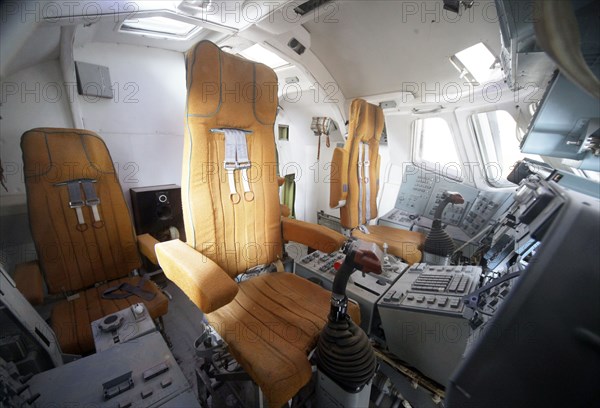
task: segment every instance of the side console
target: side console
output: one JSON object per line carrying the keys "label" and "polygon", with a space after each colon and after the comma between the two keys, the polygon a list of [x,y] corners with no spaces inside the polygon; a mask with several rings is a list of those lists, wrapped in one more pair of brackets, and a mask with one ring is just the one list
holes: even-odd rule
{"label": "side console", "polygon": [[476,289],[482,271],[480,267],[470,266],[434,266],[421,263],[414,265],[404,273],[378,301],[378,308],[388,348],[394,354],[407,363],[444,386],[460,361],[467,345],[467,340],[471,332],[468,320],[463,317],[464,305],[462,300],[463,296]]}
{"label": "side console", "polygon": [[600,301],[599,284],[600,258],[597,251],[600,246],[600,201],[594,197],[562,188],[559,184],[532,174],[522,181],[515,195],[515,201],[494,237],[487,258],[499,266],[496,271],[487,272],[482,286],[465,298],[466,314],[474,328],[465,355],[446,388],[446,407],[568,406],[600,406],[600,390],[597,385],[600,363],[599,342]]}
{"label": "side console", "polygon": [[156,331],[156,327],[147,310],[143,303],[137,303],[127,308],[92,322],[92,329],[96,351],[100,352],[121,343],[135,339],[152,332]]}
{"label": "side console", "polygon": [[[376,308],[377,302],[386,292],[398,278],[408,265],[392,255],[385,255],[381,275],[356,273],[352,275],[348,283],[347,290],[348,297],[358,302],[361,312],[361,328],[369,335],[378,335],[379,317]],[[339,251],[329,254],[317,251],[303,257],[295,265],[295,273],[318,284],[326,289],[331,290],[336,270],[334,266],[336,262],[342,262],[345,256],[343,252]]]}
{"label": "side console", "polygon": [[198,403],[187,381],[160,333],[154,332],[117,346],[34,376],[29,383],[32,394],[38,395],[37,406],[41,407],[60,406],[70,406],[75,403],[79,406],[146,407],[199,407]]}

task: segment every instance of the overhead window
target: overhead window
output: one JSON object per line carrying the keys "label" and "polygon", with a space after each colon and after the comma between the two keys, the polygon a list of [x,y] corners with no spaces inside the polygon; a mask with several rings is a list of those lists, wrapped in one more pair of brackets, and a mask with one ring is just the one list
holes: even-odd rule
{"label": "overhead window", "polygon": [[515,163],[524,158],[529,158],[538,161],[542,161],[541,157],[537,155],[524,154],[520,152],[520,134],[515,120],[506,110],[496,110],[472,115],[472,122],[479,149],[484,162],[485,175],[489,183],[494,186],[513,186],[506,178],[513,168]]}
{"label": "overhead window", "polygon": [[428,168],[436,171],[446,176],[457,178],[461,172],[460,160],[451,130],[446,120],[438,117],[432,117],[416,120],[413,124],[413,133],[414,141],[413,162],[419,162]]}
{"label": "overhead window", "polygon": [[486,45],[480,42],[457,53],[450,57],[450,61],[460,73],[460,77],[476,85],[482,84],[491,81],[501,79],[502,73],[496,61],[495,57]]}
{"label": "overhead window", "polygon": [[165,16],[152,16],[148,17],[137,17],[125,20],[122,24],[120,30],[123,31],[132,33],[166,37],[170,37],[182,39],[187,39],[201,30],[201,28],[195,24],[189,23]]}
{"label": "overhead window", "polygon": [[289,64],[289,62],[280,57],[271,51],[267,49],[259,44],[255,44],[239,53],[246,58],[254,61],[263,63],[273,69],[275,69]]}

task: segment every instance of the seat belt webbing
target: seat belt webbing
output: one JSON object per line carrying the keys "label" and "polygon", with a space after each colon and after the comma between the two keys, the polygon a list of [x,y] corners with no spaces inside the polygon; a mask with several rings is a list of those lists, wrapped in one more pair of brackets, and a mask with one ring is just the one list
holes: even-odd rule
{"label": "seat belt webbing", "polygon": [[84,226],[86,223],[83,214],[82,207],[84,206],[84,202],[82,197],[81,190],[79,184],[79,180],[74,180],[66,182],[68,190],[69,198],[69,207],[75,209],[78,221],[78,225]]}
{"label": "seat belt webbing", "polygon": [[237,152],[237,139],[235,134],[232,129],[224,129],[223,132],[225,136],[225,152],[224,167],[227,173],[228,181],[230,192],[230,198],[235,205],[240,201],[240,197],[236,189],[235,183],[234,172],[237,166],[237,162],[236,158]]}
{"label": "seat belt webbing", "polygon": [[245,133],[239,130],[235,130],[236,136],[236,141],[237,163],[238,167],[241,171],[241,179],[244,192],[244,197],[246,201],[253,201],[254,195],[251,190],[248,178],[247,169],[251,168],[251,163],[248,156],[248,150],[247,146]]}
{"label": "seat belt webbing", "polygon": [[358,142],[358,158],[357,162],[358,166],[358,179],[359,189],[358,210],[358,225],[362,225],[362,212],[363,190],[363,158],[362,143]]}
{"label": "seat belt webbing", "polygon": [[234,204],[239,203],[241,199],[236,190],[234,172],[241,169],[241,180],[244,193],[244,197],[246,201],[253,201],[254,195],[252,191],[248,180],[247,169],[251,167],[251,162],[249,159],[245,133],[243,130],[226,128],[222,130],[225,136],[225,154],[224,167],[227,173],[231,199]]}
{"label": "seat belt webbing", "polygon": [[104,291],[101,296],[104,299],[123,299],[128,297],[132,295],[135,295],[147,301],[152,301],[157,294],[143,289],[143,287],[148,279],[148,275],[143,275],[136,285],[132,285],[126,282],[119,284],[118,286],[112,287]]}
{"label": "seat belt webbing", "polygon": [[85,199],[85,204],[91,208],[93,214],[94,220],[94,224],[96,225],[101,222],[100,213],[99,215],[98,205],[100,204],[100,200],[96,193],[92,180],[81,180],[81,184],[82,184],[85,195],[86,201]]}
{"label": "seat belt webbing", "polygon": [[370,166],[369,145],[365,143],[364,148],[364,165],[363,169],[364,173],[366,198],[366,220],[365,224],[368,224],[371,218],[370,197]]}

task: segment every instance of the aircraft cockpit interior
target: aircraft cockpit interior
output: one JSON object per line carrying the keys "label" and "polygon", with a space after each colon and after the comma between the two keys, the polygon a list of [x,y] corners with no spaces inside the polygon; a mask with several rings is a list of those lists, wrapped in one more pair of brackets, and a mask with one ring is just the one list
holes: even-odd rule
{"label": "aircraft cockpit interior", "polygon": [[0,3],[0,407],[40,408],[95,407],[274,407],[422,408],[600,406],[600,121],[600,2],[589,0],[430,0],[424,1],[310,0],[8,1]]}

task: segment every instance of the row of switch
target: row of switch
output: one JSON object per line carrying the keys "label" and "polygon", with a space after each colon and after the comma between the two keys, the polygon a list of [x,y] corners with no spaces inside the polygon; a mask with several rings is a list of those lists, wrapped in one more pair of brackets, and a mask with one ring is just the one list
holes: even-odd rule
{"label": "row of switch", "polygon": [[421,274],[411,286],[411,289],[416,290],[432,292],[441,292],[445,291],[452,278],[452,275],[430,274]]}
{"label": "row of switch", "polygon": [[443,297],[428,296],[411,294],[409,293],[406,297],[407,302],[410,302],[414,301],[419,304],[426,303],[432,305],[436,303],[437,300],[437,306],[444,307],[449,304],[450,308],[457,309],[460,304],[460,298],[454,298],[450,299],[449,297],[441,296]]}
{"label": "row of switch", "polygon": [[[143,400],[150,397],[154,394],[154,390],[151,388],[146,388],[140,392],[140,396]],[[172,384],[172,379],[173,378],[170,377],[163,379],[160,384],[161,388],[164,389],[168,387]],[[123,401],[118,404],[118,408],[129,408],[133,405],[131,401]]]}
{"label": "row of switch", "polygon": [[387,293],[383,299],[384,301],[391,302],[397,302],[399,301],[401,296],[401,292],[392,290]]}
{"label": "row of switch", "polygon": [[[168,371],[170,367],[164,362],[163,362],[151,368],[146,370],[142,373],[142,377],[144,382],[148,381]],[[150,387],[147,387],[140,392],[140,396],[142,399],[146,399],[150,397],[154,394],[154,390]],[[160,385],[161,388],[164,389],[170,386],[173,382],[171,377],[166,377],[161,380]],[[131,401],[121,401],[118,406],[118,408],[129,408],[133,405]]]}
{"label": "row of switch", "polygon": [[457,292],[464,293],[467,287],[467,286],[470,282],[470,280],[468,276],[458,275],[453,279],[448,288],[448,291],[453,292]]}

